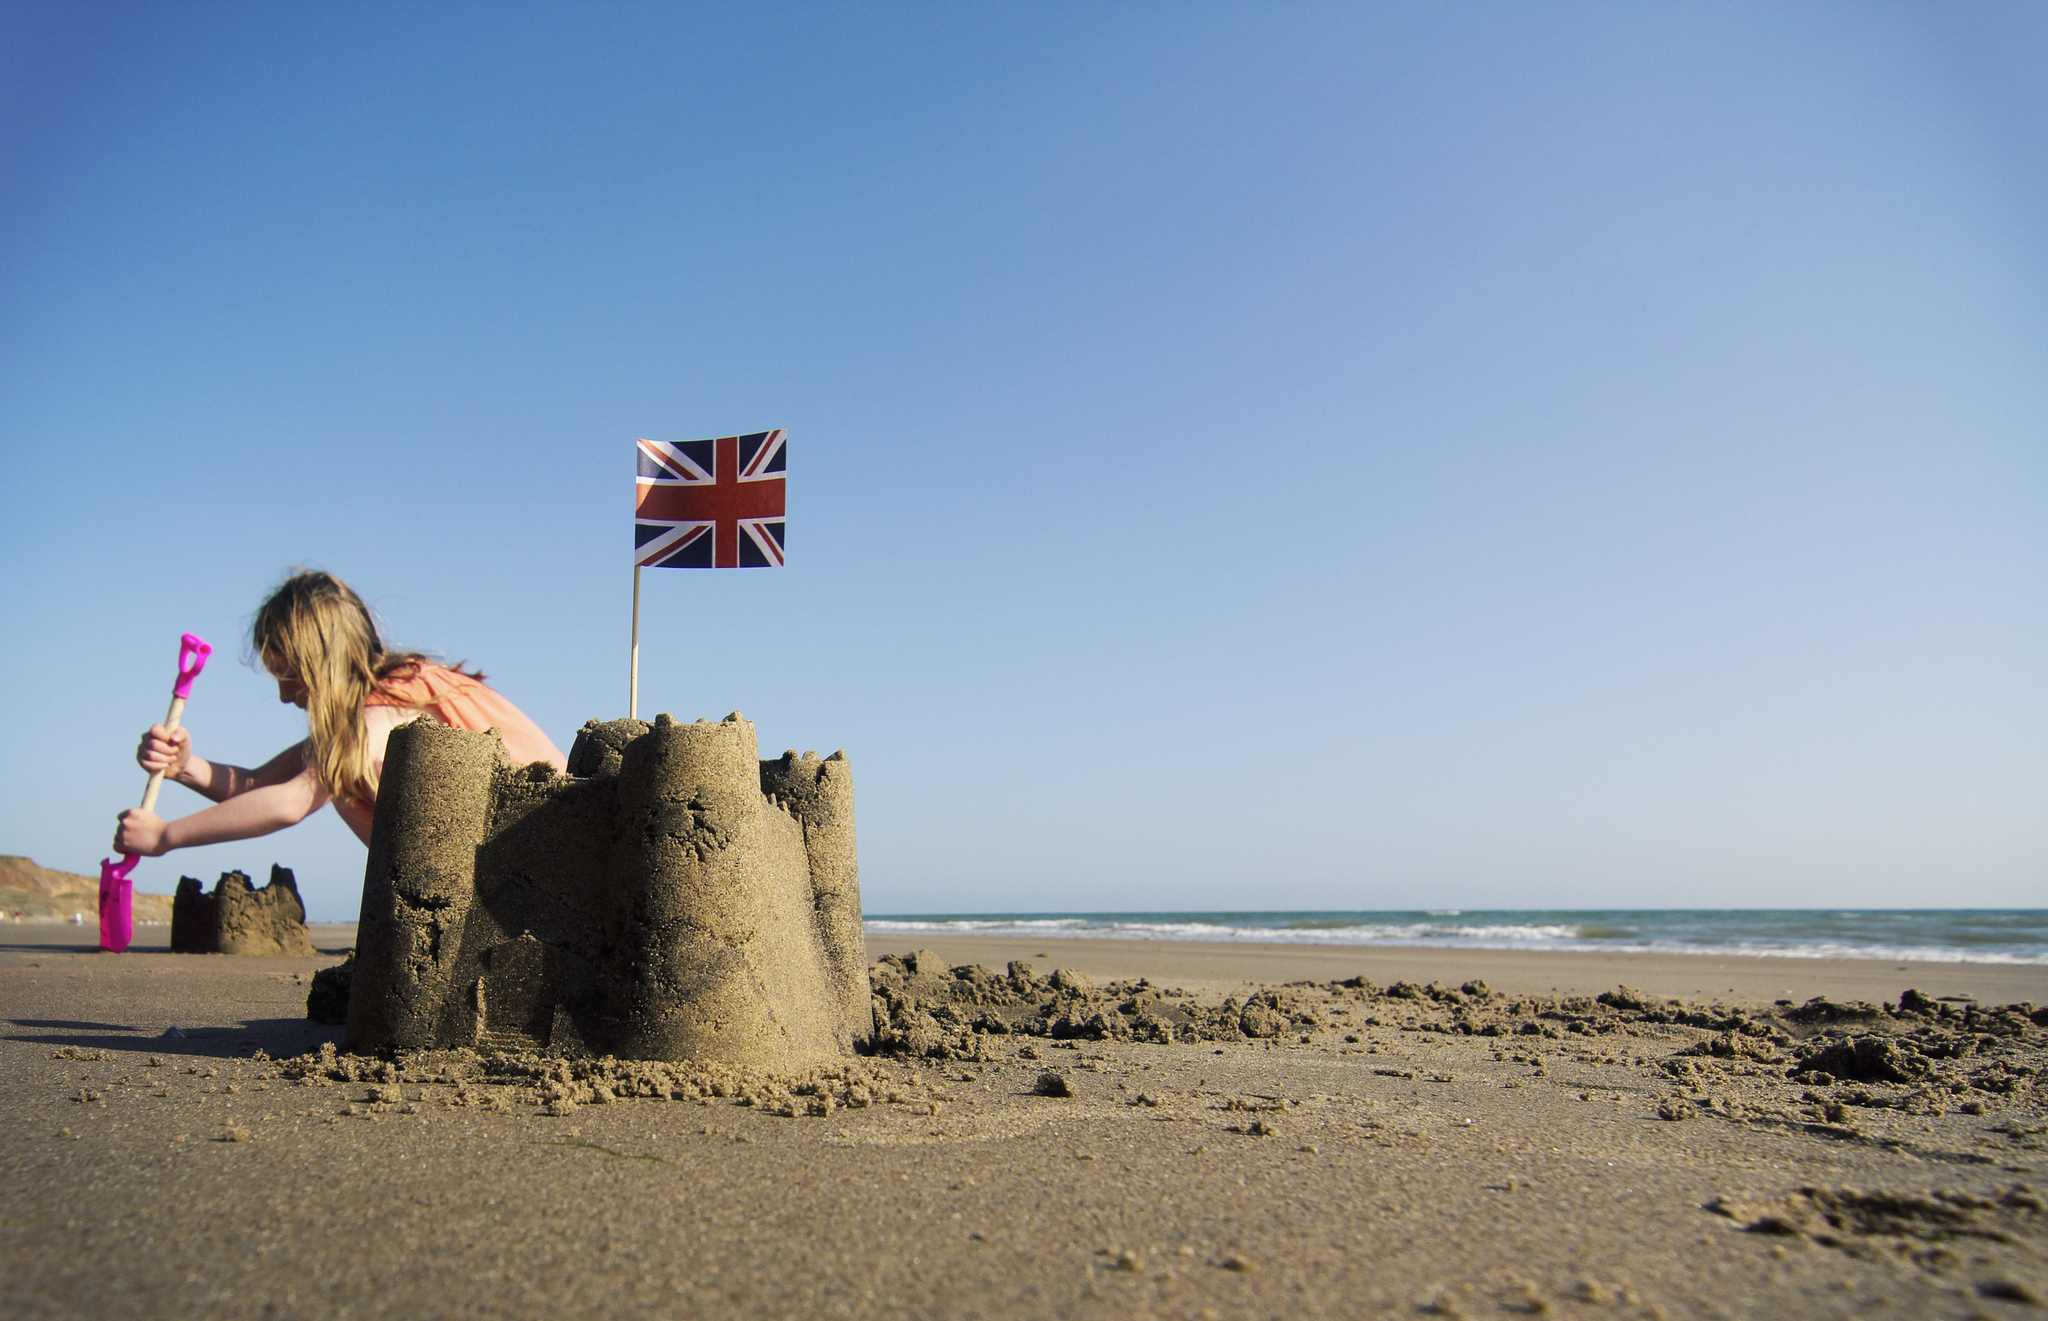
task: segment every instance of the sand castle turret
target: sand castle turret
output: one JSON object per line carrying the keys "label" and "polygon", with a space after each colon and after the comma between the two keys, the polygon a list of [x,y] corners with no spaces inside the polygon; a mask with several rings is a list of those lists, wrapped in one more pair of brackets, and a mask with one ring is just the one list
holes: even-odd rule
{"label": "sand castle turret", "polygon": [[847,1053],[871,1031],[855,850],[852,780],[843,753],[758,759],[754,726],[735,713],[722,722],[591,721],[578,733],[565,776],[542,763],[516,769],[495,736],[455,730],[422,719],[390,736],[373,823],[346,1036],[350,1049],[484,1045],[794,1068]]}

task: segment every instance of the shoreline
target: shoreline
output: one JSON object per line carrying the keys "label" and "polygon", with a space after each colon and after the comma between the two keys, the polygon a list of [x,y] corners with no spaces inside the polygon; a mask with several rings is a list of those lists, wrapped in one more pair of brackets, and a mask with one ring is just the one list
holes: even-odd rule
{"label": "shoreline", "polygon": [[1909,986],[1935,997],[1956,996],[1988,1003],[2048,1002],[2048,966],[1738,955],[1321,945],[979,936],[870,938],[869,959],[923,945],[958,963],[981,963],[1000,970],[1012,958],[1074,969],[1093,977],[1140,977],[1195,989],[1229,989],[1247,982],[1328,981],[1363,975],[1384,986],[1400,980],[1457,985],[1476,978],[1510,993],[1596,994],[1623,984],[1661,996],[1805,1001],[1821,994],[1835,1000],[1893,1001]]}
{"label": "shoreline", "polygon": [[[1382,987],[1401,980],[1455,986],[1474,979],[1513,994],[1595,995],[1624,984],[1647,993],[1674,998],[1730,998],[1763,1002],[1812,999],[1894,1001],[1908,986],[1930,996],[1992,1004],[2048,1002],[2048,966],[1845,958],[1414,947],[1305,945],[1281,943],[1126,940],[1091,937],[926,936],[868,935],[867,962],[928,947],[956,965],[978,963],[1000,971],[1012,960],[1027,961],[1043,972],[1062,966],[1100,980],[1142,978],[1195,991],[1229,992],[1249,983],[1325,982],[1363,975]],[[337,957],[355,945],[355,923],[313,923],[307,926],[314,945],[324,956]],[[98,939],[94,928],[52,924],[35,933],[71,937],[32,942],[52,950],[92,951]],[[138,927],[132,954],[168,953],[168,926]],[[0,935],[0,949],[15,944],[30,931],[21,923],[11,941]]]}

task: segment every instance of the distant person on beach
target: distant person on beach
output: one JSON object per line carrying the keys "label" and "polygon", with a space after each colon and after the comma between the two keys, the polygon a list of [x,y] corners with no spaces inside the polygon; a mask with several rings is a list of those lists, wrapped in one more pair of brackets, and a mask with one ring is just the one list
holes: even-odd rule
{"label": "distant person on beach", "polygon": [[543,761],[566,770],[566,757],[530,719],[473,673],[440,665],[421,653],[386,650],[367,606],[348,585],[323,572],[298,572],[289,577],[259,608],[252,630],[252,649],[278,685],[279,700],[307,710],[309,737],[254,770],[214,763],[192,754],[190,731],[154,725],[142,736],[137,759],[142,768],[187,786],[219,805],[170,821],[138,808],[123,811],[113,848],[152,857],[176,849],[264,835],[297,823],[331,801],[342,818],[367,845],[386,744],[391,730],[424,714],[448,726],[476,732],[496,727],[514,764]]}

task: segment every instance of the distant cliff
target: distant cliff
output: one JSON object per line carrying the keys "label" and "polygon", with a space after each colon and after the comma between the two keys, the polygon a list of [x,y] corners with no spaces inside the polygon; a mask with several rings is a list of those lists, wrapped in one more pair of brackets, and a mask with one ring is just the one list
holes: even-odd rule
{"label": "distant cliff", "polygon": [[[98,878],[46,868],[23,856],[0,855],[0,911],[10,922],[18,911],[28,921],[70,921],[73,913],[82,913],[87,924],[97,924]],[[171,915],[172,896],[146,893],[137,890],[133,896],[133,913],[136,922],[168,923]]]}

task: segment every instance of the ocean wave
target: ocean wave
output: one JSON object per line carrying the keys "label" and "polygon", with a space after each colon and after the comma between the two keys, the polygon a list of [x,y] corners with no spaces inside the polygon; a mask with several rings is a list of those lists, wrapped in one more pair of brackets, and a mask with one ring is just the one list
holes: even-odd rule
{"label": "ocean wave", "polygon": [[1579,933],[1574,925],[1539,925],[1456,926],[1434,923],[1253,926],[1222,925],[1200,922],[1103,922],[1074,918],[1037,919],[869,919],[866,924],[869,934],[1042,935],[1095,938],[1198,941],[1250,941],[1315,944],[1411,944],[1493,942],[1505,947],[1530,947],[1576,939]]}
{"label": "ocean wave", "polygon": [[[1209,921],[1050,915],[967,917],[879,917],[866,920],[866,933],[875,938],[958,936],[1035,937],[1373,947],[1401,947],[1874,960],[2048,966],[2048,949],[2035,942],[1994,941],[1980,933],[1953,932],[1926,944],[1892,941],[1880,943],[1806,933],[1808,938],[1773,938],[1725,932],[1654,936],[1638,927],[1589,922],[1456,922],[1436,921],[1368,922],[1301,918],[1271,925]],[[1844,916],[1867,920],[1868,914]]]}

